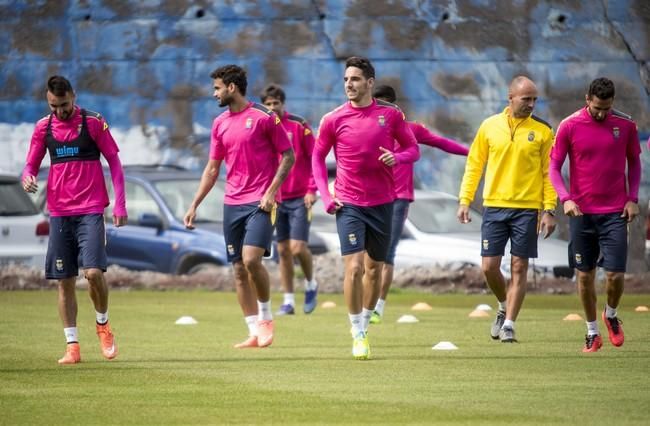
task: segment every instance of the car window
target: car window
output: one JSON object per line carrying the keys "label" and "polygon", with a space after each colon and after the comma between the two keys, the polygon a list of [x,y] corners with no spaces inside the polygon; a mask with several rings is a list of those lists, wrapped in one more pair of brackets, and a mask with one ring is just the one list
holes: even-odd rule
{"label": "car window", "polygon": [[[200,179],[177,179],[175,180],[168,180],[156,181],[154,185],[177,220],[182,222],[183,218],[193,199],[197,188],[199,187]],[[223,205],[224,191],[221,184],[217,183],[211,190],[201,203],[197,211],[195,222],[220,222],[223,218]]]}
{"label": "car window", "polygon": [[27,216],[37,214],[38,212],[34,204],[28,195],[24,191],[19,181],[0,181],[0,216],[7,216],[11,215],[16,216]]}
{"label": "car window", "polygon": [[458,222],[456,215],[458,207],[458,203],[455,199],[449,198],[416,198],[416,199],[409,207],[408,218],[420,231],[431,233],[444,233],[473,232],[480,231],[481,227],[481,217],[480,213],[474,210],[470,211],[471,222],[466,224],[462,224]]}
{"label": "car window", "polygon": [[[162,216],[159,206],[148,191],[140,184],[129,181],[125,181],[125,192],[127,203],[127,209],[128,215],[133,221],[137,221],[140,216],[144,213],[154,214],[160,217]],[[106,208],[104,214],[106,222],[112,222],[112,208]],[[109,178],[106,181],[110,199],[113,200],[114,198],[113,188]]]}

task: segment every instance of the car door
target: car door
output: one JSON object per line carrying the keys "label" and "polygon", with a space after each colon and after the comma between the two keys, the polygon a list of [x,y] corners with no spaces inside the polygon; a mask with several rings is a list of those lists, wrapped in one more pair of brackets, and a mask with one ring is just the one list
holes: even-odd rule
{"label": "car door", "polygon": [[[127,225],[119,228],[112,225],[112,208],[107,208],[105,215],[107,238],[107,252],[109,264],[114,264],[134,270],[149,270],[161,272],[170,272],[172,255],[175,245],[166,232],[166,225],[160,207],[148,188],[140,182],[126,179],[125,188],[129,220]],[[142,220],[144,214],[157,216],[160,220],[160,227],[142,226]]]}

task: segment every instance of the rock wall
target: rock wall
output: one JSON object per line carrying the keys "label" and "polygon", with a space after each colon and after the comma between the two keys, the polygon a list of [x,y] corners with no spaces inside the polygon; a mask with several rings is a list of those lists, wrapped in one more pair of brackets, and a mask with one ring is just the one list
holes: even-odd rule
{"label": "rock wall", "polygon": [[[125,164],[160,162],[201,169],[206,159],[211,121],[221,110],[212,98],[210,72],[219,65],[235,63],[245,66],[249,74],[249,95],[253,100],[266,83],[275,82],[286,87],[289,111],[305,116],[316,128],[322,115],[344,101],[342,81],[343,62],[349,55],[364,55],[374,60],[379,84],[392,84],[398,90],[398,102],[409,118],[423,122],[441,134],[469,144],[481,120],[505,107],[508,82],[517,74],[527,74],[536,81],[541,93],[536,112],[556,127],[562,118],[582,106],[588,83],[598,76],[610,76],[617,85],[616,107],[636,118],[643,142],[650,134],[650,1],[630,0],[579,2],[567,0],[447,0],[439,1],[417,0],[66,0],[0,0],[0,144],[5,155],[0,156],[0,170],[21,171],[34,122],[47,113],[44,85],[48,76],[57,72],[70,78],[77,92],[79,104],[102,113],[111,124]],[[417,177],[425,185],[457,194],[465,160],[424,147],[416,169]],[[642,194],[647,197],[650,173],[644,173]],[[644,170],[650,170],[650,154],[644,149]]]}

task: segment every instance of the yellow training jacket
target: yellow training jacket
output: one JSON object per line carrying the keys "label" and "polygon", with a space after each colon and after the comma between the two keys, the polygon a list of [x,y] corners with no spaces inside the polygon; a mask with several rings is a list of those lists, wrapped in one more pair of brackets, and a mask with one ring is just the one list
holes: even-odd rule
{"label": "yellow training jacket", "polygon": [[483,121],[471,146],[466,165],[459,196],[461,204],[469,205],[473,199],[484,169],[486,168],[483,196],[485,206],[507,208],[528,208],[550,210],[555,210],[557,195],[549,179],[550,152],[554,139],[553,130],[549,124],[534,115],[523,119],[509,118],[509,106],[503,112],[492,116]]}

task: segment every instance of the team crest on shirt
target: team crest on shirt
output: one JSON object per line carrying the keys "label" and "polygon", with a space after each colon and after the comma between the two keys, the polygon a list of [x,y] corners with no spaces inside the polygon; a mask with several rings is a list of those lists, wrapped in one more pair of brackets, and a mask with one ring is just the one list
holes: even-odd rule
{"label": "team crest on shirt", "polygon": [[252,127],[253,121],[250,117],[246,119],[245,126],[246,129],[251,129]]}
{"label": "team crest on shirt", "polygon": [[235,254],[235,250],[233,245],[232,244],[228,244],[227,247],[228,253],[230,256],[234,256]]}
{"label": "team crest on shirt", "polygon": [[292,141],[293,141],[293,132],[289,131],[287,131],[287,135],[289,140]]}
{"label": "team crest on shirt", "polygon": [[55,264],[56,269],[58,272],[62,272],[64,270],[63,259],[59,258],[57,258]]}
{"label": "team crest on shirt", "polygon": [[620,135],[620,131],[619,127],[615,127],[612,129],[614,138],[618,139]]}
{"label": "team crest on shirt", "polygon": [[380,115],[378,118],[378,122],[381,127],[384,127],[385,125],[385,119],[384,115]]}
{"label": "team crest on shirt", "polygon": [[575,256],[575,261],[577,265],[583,264],[582,263],[582,255],[580,253],[576,253]]}
{"label": "team crest on shirt", "polygon": [[105,131],[107,130],[109,126],[108,126],[107,122],[104,121],[103,125],[103,129],[101,130]]}
{"label": "team crest on shirt", "polygon": [[357,244],[357,239],[355,234],[353,233],[349,234],[348,235],[348,240],[351,245],[356,246]]}
{"label": "team crest on shirt", "polygon": [[534,141],[535,137],[535,135],[534,131],[530,131],[528,135],[528,141],[530,142]]}
{"label": "team crest on shirt", "polygon": [[311,130],[309,128],[305,128],[304,132],[304,136],[307,136],[311,134]]}
{"label": "team crest on shirt", "polygon": [[488,250],[489,246],[489,240],[486,239],[482,241],[482,246],[484,250]]}

